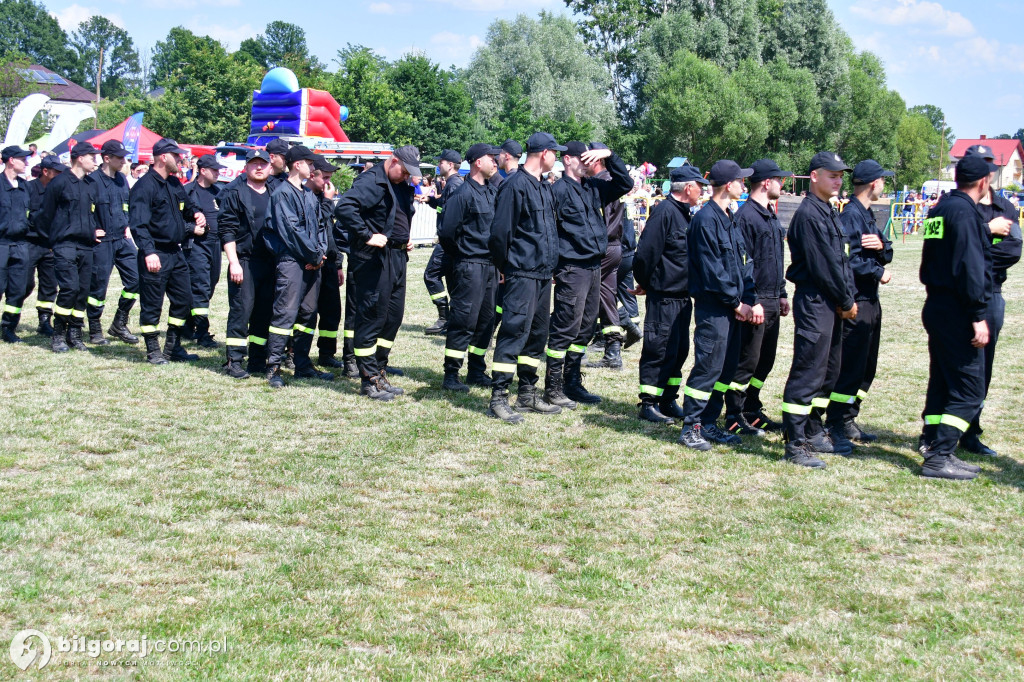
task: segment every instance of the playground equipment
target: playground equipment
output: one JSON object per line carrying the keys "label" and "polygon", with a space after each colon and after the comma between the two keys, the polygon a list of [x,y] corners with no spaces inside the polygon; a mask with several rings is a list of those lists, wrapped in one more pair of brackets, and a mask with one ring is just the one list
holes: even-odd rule
{"label": "playground equipment", "polygon": [[270,70],[263,79],[260,90],[254,91],[249,143],[262,146],[278,137],[292,137],[313,138],[338,142],[350,142],[340,123],[348,119],[348,108],[340,105],[331,94],[325,91],[299,87],[298,81],[294,73],[285,68],[278,67]]}

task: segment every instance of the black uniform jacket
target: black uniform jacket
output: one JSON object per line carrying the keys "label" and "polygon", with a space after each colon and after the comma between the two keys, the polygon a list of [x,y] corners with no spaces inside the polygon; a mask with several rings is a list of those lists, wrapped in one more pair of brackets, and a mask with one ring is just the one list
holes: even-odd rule
{"label": "black uniform jacket", "polygon": [[335,209],[335,217],[348,234],[349,249],[363,249],[373,234],[381,234],[390,238],[395,222],[396,202],[400,201],[407,215],[412,219],[414,188],[407,183],[392,184],[386,173],[386,165],[381,163],[357,176],[352,186],[340,199]]}
{"label": "black uniform jacket", "polygon": [[268,250],[279,260],[293,260],[304,265],[320,265],[327,253],[327,231],[320,221],[320,205],[312,191],[304,187],[297,188],[289,182],[278,184],[271,194],[268,212],[270,217],[264,226],[261,235]]}
{"label": "black uniform jacket", "polygon": [[91,174],[95,184],[96,194],[95,201],[96,207],[95,211],[99,227],[105,231],[105,235],[100,240],[105,242],[114,241],[125,238],[125,230],[129,224],[129,189],[127,180],[123,174],[119,172],[112,177],[108,176],[99,168]]}
{"label": "black uniform jacket", "polygon": [[95,211],[96,184],[92,177],[88,175],[80,179],[70,170],[60,174],[48,184],[44,193],[43,202],[40,218],[40,229],[46,231],[47,241],[51,247],[64,242],[71,242],[91,246],[96,243],[96,231],[100,226],[96,220]]}
{"label": "black uniform jacket", "polygon": [[786,298],[784,267],[784,251],[785,233],[775,211],[768,207],[761,206],[758,202],[748,199],[735,214],[734,220],[744,238],[748,256],[753,263],[753,276],[757,299]]}
{"label": "black uniform jacket", "polygon": [[[893,256],[893,248],[891,242],[878,227],[873,213],[862,205],[858,199],[853,198],[841,213],[840,218],[850,249],[850,266],[853,272],[855,287],[855,300],[877,301],[879,283],[887,264],[891,263]],[[865,250],[861,248],[861,236],[872,234],[878,236],[883,244],[883,250]]]}
{"label": "black uniform jacket", "polygon": [[609,178],[591,177],[577,181],[564,174],[551,188],[557,220],[560,263],[568,263],[585,267],[598,267],[607,250],[609,237],[603,207],[619,200],[627,192],[633,187],[633,182],[623,161],[614,154],[606,159],[609,174]]}
{"label": "black uniform jacket", "polygon": [[790,224],[787,237],[791,255],[791,262],[786,275],[787,279],[799,287],[824,296],[831,305],[845,311],[851,309],[854,303],[854,286],[849,261],[849,246],[839,219],[839,215],[829,203],[810,193],[803,199]]}
{"label": "black uniform jacket", "polygon": [[446,201],[438,232],[439,242],[447,255],[455,261],[490,263],[491,259],[488,244],[494,212],[494,206],[497,190],[492,186],[469,179]]}
{"label": "black uniform jacket", "polygon": [[26,240],[38,246],[49,248],[48,236],[48,230],[41,229],[41,218],[45,188],[41,180],[37,178],[28,182],[29,200],[29,206],[28,229],[26,235]]}
{"label": "black uniform jacket", "polygon": [[30,200],[28,182],[21,178],[16,178],[15,185],[11,184],[6,177],[0,178],[0,242],[6,242],[18,240],[25,238],[28,228],[28,223]]}
{"label": "black uniform jacket", "polygon": [[554,206],[549,184],[538,179],[524,169],[513,174],[499,185],[489,241],[489,248],[493,262],[504,275],[511,276],[520,276],[538,279],[550,279],[558,262],[559,248]]}
{"label": "black uniform jacket", "polygon": [[670,196],[653,207],[637,244],[633,264],[633,273],[636,281],[644,290],[672,297],[689,297],[687,235],[691,217],[690,206]]}
{"label": "black uniform jacket", "polygon": [[741,231],[733,222],[731,215],[713,201],[708,201],[692,219],[687,234],[690,269],[689,274],[691,293],[695,299],[711,300],[732,310],[742,303],[756,304],[756,297],[753,278],[753,265],[747,255],[745,241]]}
{"label": "black uniform jacket", "polygon": [[992,260],[988,229],[970,196],[955,189],[933,208],[921,228],[924,240],[920,270],[920,279],[929,294],[939,293],[952,294],[974,322],[984,320],[987,305],[993,291]]}
{"label": "black uniform jacket", "polygon": [[[150,171],[137,181],[130,191],[129,200],[129,213],[131,232],[143,256],[148,256],[158,252],[176,252],[191,233],[187,223],[195,220],[195,214],[201,210],[187,195],[184,188],[176,177],[163,178],[158,172]],[[58,179],[69,173],[65,172]]]}
{"label": "black uniform jacket", "polygon": [[[238,258],[248,258],[256,251],[265,255],[265,248],[257,238],[264,226],[256,224],[255,206],[253,205],[251,193],[243,180],[243,184],[230,183],[219,195],[220,209],[218,216],[219,237],[222,245],[234,242]],[[268,185],[266,189],[268,196],[271,191]],[[269,216],[269,209],[264,222]]]}
{"label": "black uniform jacket", "polygon": [[993,219],[997,217],[1005,217],[1012,221],[1010,234],[1004,238],[991,235],[991,250],[994,272],[994,283],[996,290],[1000,290],[1007,277],[1007,270],[1020,260],[1022,252],[1022,235],[1019,223],[1018,212],[1008,200],[993,192],[991,196],[991,204],[978,203],[977,208],[986,226]]}

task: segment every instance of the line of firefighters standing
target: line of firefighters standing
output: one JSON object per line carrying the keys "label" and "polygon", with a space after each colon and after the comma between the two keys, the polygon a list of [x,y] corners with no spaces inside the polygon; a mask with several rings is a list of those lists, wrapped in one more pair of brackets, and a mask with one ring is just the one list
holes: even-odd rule
{"label": "line of firefighters standing", "polygon": [[[647,295],[641,358],[639,419],[666,424],[681,422],[680,444],[701,451],[782,429],[787,461],[822,469],[821,454],[851,454],[855,444],[874,441],[855,421],[876,373],[881,324],[878,285],[889,283],[892,246],[870,212],[891,173],[869,159],[850,169],[836,154],[820,152],[810,161],[810,189],[785,232],[773,208],[789,173],[767,158],[743,168],[731,160],[717,161],[706,176],[691,165],[672,170],[670,196],[653,209],[637,244],[621,200],[634,185],[624,162],[603,143],[558,142],[542,131],[529,137],[524,163],[518,142],[473,145],[466,154],[470,172],[463,182],[458,170],[462,155],[446,149],[438,159],[448,183],[434,205],[439,211],[438,243],[424,277],[440,318],[429,332],[445,332],[443,389],[468,393],[472,384],[492,389],[488,415],[509,423],[523,422],[523,413],[551,414],[602,401],[584,386],[582,368],[588,343],[600,327],[605,357],[586,366],[621,369],[621,345],[639,340],[635,294]],[[277,141],[248,153],[244,173],[223,188],[215,182],[221,166],[212,156],[199,159],[197,180],[184,187],[177,179],[184,150],[165,138],[155,145],[152,169],[129,190],[121,170],[127,153],[119,142],[75,145],[70,169],[47,157],[39,180],[21,181],[26,152],[14,146],[3,150],[6,178],[0,200],[4,341],[15,342],[21,307],[39,272],[38,332],[52,337],[52,351],[82,350],[85,319],[91,344],[106,344],[100,324],[111,270],[118,267],[123,288],[109,333],[127,343],[139,343],[126,325],[133,302],[140,299],[140,329],[151,364],[194,360],[181,345],[183,338],[217,348],[209,327],[209,303],[220,276],[221,249],[229,262],[225,372],[237,379],[261,373],[274,389],[285,386],[281,368],[291,366],[296,377],[332,381],[336,375],[315,368],[309,355],[318,332],[319,366],[360,378],[362,395],[387,402],[404,392],[389,381],[389,356],[403,320],[414,191],[409,179],[420,174],[420,151],[407,145],[367,171],[339,198],[330,180],[337,168],[304,146]],[[931,361],[921,446],[926,477],[972,479],[980,469],[955,457],[956,444],[975,454],[996,454],[980,441],[979,419],[1003,312],[1000,286],[1021,252],[1020,228],[987,182],[993,165],[979,146],[957,165],[958,190],[934,209],[926,224],[921,277],[929,293],[924,312]],[[778,423],[766,416],[759,394],[775,362],[781,318],[793,312],[795,324],[794,355]],[[831,203],[851,170],[855,197],[840,215]],[[170,303],[165,345],[160,349],[158,325],[165,295]],[[694,320],[694,366],[684,384],[691,315]],[[553,184],[543,181],[560,152],[565,174]],[[707,183],[713,194],[703,209],[694,210]],[[792,265],[783,273],[783,242],[789,242]],[[509,403],[513,376],[519,375],[516,403]],[[748,199],[735,214],[730,207],[746,190]],[[787,279],[796,285],[792,305],[784,288]],[[491,374],[484,357],[494,338]],[[544,390],[538,388],[540,365],[546,366]],[[343,339],[343,360],[336,359],[339,332]],[[468,356],[466,384],[458,376]],[[344,317],[339,287],[346,286]]]}

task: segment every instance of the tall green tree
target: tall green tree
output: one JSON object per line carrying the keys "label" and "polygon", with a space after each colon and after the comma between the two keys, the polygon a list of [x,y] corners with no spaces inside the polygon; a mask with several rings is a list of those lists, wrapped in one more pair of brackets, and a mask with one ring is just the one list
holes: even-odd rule
{"label": "tall green tree", "polygon": [[318,59],[310,53],[306,38],[305,30],[298,25],[282,21],[273,21],[268,24],[263,34],[243,40],[239,48],[239,53],[251,56],[255,61],[266,69],[282,66],[291,69],[301,76],[323,68]]}
{"label": "tall green tree", "polygon": [[23,54],[30,62],[44,66],[66,77],[77,81],[81,76],[77,55],[69,46],[68,36],[54,17],[50,15],[42,4],[31,0],[0,0],[0,54]]}
{"label": "tall green tree", "polygon": [[400,95],[406,110],[414,119],[408,134],[424,153],[435,154],[446,148],[454,149],[464,153],[470,144],[474,134],[475,117],[472,111],[473,104],[463,84],[454,73],[441,68],[423,55],[409,54],[388,66],[387,77],[393,89]]}
{"label": "tall green tree", "polygon": [[830,146],[850,163],[869,158],[874,159],[885,167],[892,167],[897,161],[896,131],[906,112],[906,106],[899,94],[887,88],[884,68],[877,56],[865,51],[850,58],[849,75],[851,94],[847,120],[842,129],[838,131],[835,144]]}
{"label": "tall green tree", "polygon": [[348,107],[350,115],[344,126],[349,138],[373,142],[386,142],[397,146],[415,142],[410,133],[415,120],[407,106],[402,93],[395,89],[388,74],[389,65],[386,60],[365,46],[350,44],[338,52],[337,60],[340,68],[325,85],[341,105]]}
{"label": "tall green tree", "polygon": [[917,111],[914,106],[901,121],[896,132],[896,146],[898,157],[895,167],[897,186],[907,185],[911,187],[920,187],[924,181],[938,176],[940,161],[940,144],[942,140],[940,133],[936,130],[930,117]]}
{"label": "tall green tree", "polygon": [[942,109],[935,105],[930,104],[911,106],[908,112],[924,115],[929,121],[938,133],[945,136],[947,151],[955,143],[956,137],[952,129],[946,124],[945,115]]}
{"label": "tall green tree", "polygon": [[93,16],[81,23],[71,37],[69,41],[77,52],[82,73],[82,85],[93,91],[96,89],[96,78],[102,49],[102,80],[100,86],[101,97],[108,97],[125,92],[130,87],[130,82],[140,69],[138,53],[128,32],[115,25],[104,16]]}

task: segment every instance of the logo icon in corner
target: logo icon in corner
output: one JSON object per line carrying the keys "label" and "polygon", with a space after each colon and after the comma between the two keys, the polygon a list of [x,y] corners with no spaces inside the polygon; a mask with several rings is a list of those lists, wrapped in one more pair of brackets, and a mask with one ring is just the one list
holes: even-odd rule
{"label": "logo icon in corner", "polygon": [[[10,648],[10,657],[14,664],[24,671],[35,663],[39,669],[45,668],[51,657],[51,645],[47,635],[35,629],[27,629],[17,633],[12,640]],[[37,638],[41,644],[39,648],[32,638]]]}

